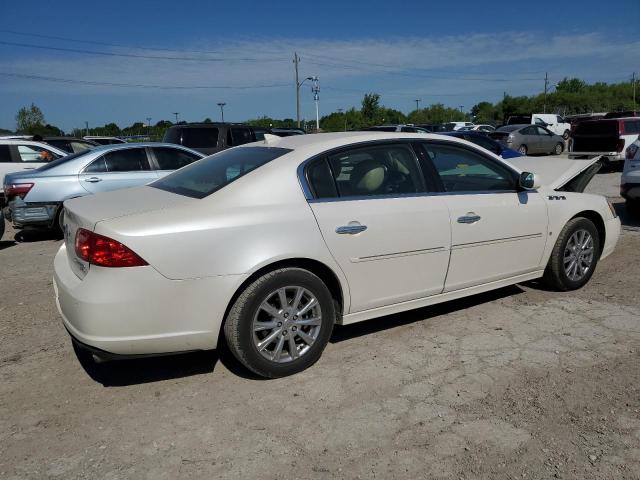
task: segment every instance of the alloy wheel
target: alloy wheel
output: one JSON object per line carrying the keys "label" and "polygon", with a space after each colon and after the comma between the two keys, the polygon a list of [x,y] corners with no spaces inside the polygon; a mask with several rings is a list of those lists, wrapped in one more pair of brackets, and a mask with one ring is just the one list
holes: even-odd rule
{"label": "alloy wheel", "polygon": [[278,363],[285,363],[294,361],[306,354],[315,342],[320,332],[322,321],[322,314],[319,302],[312,292],[302,286],[286,286],[272,292],[262,301],[254,315],[252,325],[253,343],[258,352],[267,360]]}
{"label": "alloy wheel", "polygon": [[574,232],[569,239],[565,247],[563,261],[565,273],[570,280],[575,281],[579,281],[585,277],[592,267],[594,258],[594,243],[593,238],[589,232],[583,228]]}

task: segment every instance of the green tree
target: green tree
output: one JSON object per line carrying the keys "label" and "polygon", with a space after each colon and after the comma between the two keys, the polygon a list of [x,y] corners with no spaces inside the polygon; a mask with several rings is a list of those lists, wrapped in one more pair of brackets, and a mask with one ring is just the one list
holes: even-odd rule
{"label": "green tree", "polygon": [[372,125],[378,123],[378,119],[380,116],[380,95],[376,93],[368,93],[365,94],[361,104],[361,113],[364,121],[366,125]]}
{"label": "green tree", "polygon": [[33,134],[38,133],[34,130],[41,129],[45,123],[45,117],[39,107],[37,107],[33,102],[30,107],[24,107],[19,110],[16,115],[16,128],[17,132],[29,134]]}

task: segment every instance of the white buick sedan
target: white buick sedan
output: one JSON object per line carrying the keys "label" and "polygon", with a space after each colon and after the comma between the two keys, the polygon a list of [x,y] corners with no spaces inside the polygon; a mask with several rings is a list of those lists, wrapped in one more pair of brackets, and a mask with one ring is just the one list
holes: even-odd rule
{"label": "white buick sedan", "polygon": [[598,261],[611,253],[619,237],[620,221],[605,197],[580,193],[599,166],[590,161],[522,157],[510,162],[464,140],[437,135],[367,132],[278,137],[266,136],[265,141],[230,149],[196,162],[146,186],[65,201],[64,226],[65,242],[55,258],[54,291],[64,323],[76,346],[89,350],[98,358],[159,354],[218,348],[223,336],[230,350],[249,370],[266,377],[279,377],[299,372],[318,360],[330,337],[334,324],[348,324],[442,302],[538,278],[560,291],[580,288],[590,279]]}

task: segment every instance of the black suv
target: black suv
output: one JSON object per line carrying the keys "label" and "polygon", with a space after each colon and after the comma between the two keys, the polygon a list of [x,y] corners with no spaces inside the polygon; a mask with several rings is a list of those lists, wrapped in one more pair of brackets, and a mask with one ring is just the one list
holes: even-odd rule
{"label": "black suv", "polygon": [[227,148],[252,142],[258,140],[254,128],[244,124],[222,123],[202,123],[200,124],[187,124],[175,125],[169,128],[165,133],[163,138],[163,142],[181,145],[195,150],[207,155],[219,152]]}

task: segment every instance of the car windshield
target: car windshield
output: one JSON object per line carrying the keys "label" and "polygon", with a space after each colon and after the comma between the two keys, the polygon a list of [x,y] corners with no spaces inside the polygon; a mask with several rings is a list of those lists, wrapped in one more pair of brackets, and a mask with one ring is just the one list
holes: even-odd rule
{"label": "car windshield", "polygon": [[234,148],[212,155],[183,168],[149,185],[152,187],[178,194],[200,199],[213,193],[253,170],[291,151],[290,149],[270,147],[247,147],[243,148]]}
{"label": "car windshield", "polygon": [[37,171],[44,171],[49,170],[69,161],[89,153],[91,152],[89,150],[85,150],[80,152],[72,154],[59,158],[48,163],[38,168]]}

